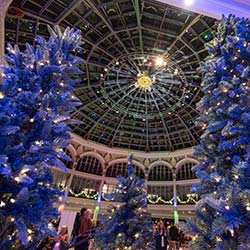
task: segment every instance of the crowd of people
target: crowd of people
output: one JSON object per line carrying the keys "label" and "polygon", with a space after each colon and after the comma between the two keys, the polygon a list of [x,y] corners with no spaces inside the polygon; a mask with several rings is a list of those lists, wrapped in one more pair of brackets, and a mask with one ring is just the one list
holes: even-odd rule
{"label": "crowd of people", "polygon": [[[77,213],[71,236],[68,233],[68,227],[65,225],[62,226],[59,232],[57,237],[52,237],[52,236],[45,239],[39,246],[37,250],[65,250],[74,248],[76,250],[88,250],[89,248],[89,239],[92,236],[94,228],[94,224],[92,218],[92,212],[90,209],[82,208],[80,212],[81,213]],[[59,225],[55,225],[56,228]],[[70,245],[69,241],[71,241]]]}
{"label": "crowd of people", "polygon": [[[76,250],[88,250],[89,248],[90,241],[88,240],[93,236],[95,228],[95,227],[94,223],[92,219],[93,214],[91,210],[90,209],[82,208],[80,212],[81,213],[77,213],[74,225],[73,224],[72,236],[71,238],[73,239],[70,245],[67,246],[67,250],[68,249],[73,247]],[[62,238],[60,239],[61,245],[59,249],[52,249],[55,250],[65,250],[65,248],[63,245],[65,241]]]}
{"label": "crowd of people", "polygon": [[153,230],[155,242],[156,250],[167,250],[178,249],[182,247],[185,243],[185,245],[192,240],[192,236],[187,234],[185,235],[181,229],[176,225],[172,225],[166,228],[164,223],[162,220],[159,222],[154,224],[154,228]]}
{"label": "crowd of people", "polygon": [[[66,225],[62,226],[59,232],[57,237],[50,237],[44,242],[39,246],[38,250],[65,250],[69,249],[82,250],[89,250],[90,239],[93,235],[95,230],[95,226],[92,217],[93,215],[91,209],[82,208],[80,212],[76,216],[71,235],[72,236],[68,235],[68,229]],[[176,250],[182,247],[182,245],[192,240],[192,237],[189,235],[185,235],[181,229],[176,225],[171,225],[166,228],[163,220],[156,223],[155,222],[153,231],[155,243],[155,250]],[[170,243],[176,243],[174,247]]]}

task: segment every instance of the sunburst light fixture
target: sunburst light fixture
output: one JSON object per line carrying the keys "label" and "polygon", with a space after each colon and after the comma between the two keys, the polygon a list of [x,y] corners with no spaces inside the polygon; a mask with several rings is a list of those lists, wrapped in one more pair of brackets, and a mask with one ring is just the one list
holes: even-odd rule
{"label": "sunburst light fixture", "polygon": [[151,90],[151,86],[156,83],[154,78],[151,78],[147,72],[143,72],[136,75],[138,76],[134,84],[136,84],[134,85],[140,89],[140,90],[145,91],[149,91]]}

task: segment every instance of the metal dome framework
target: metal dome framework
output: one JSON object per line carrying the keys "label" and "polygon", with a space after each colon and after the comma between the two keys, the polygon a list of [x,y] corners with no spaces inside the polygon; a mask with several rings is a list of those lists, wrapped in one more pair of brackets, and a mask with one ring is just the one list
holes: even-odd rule
{"label": "metal dome framework", "polygon": [[[208,55],[203,45],[210,39],[215,20],[204,16],[155,1],[123,0],[25,0],[20,1],[14,0],[8,12],[6,19],[6,42],[17,43],[22,47],[26,41],[33,43],[35,35],[48,36],[46,24],[58,24],[63,27],[69,26],[80,29],[83,35],[83,48],[76,51],[75,54],[85,59],[85,63],[81,67],[85,73],[80,84],[76,85],[75,93],[83,103],[73,115],[74,118],[84,121],[82,125],[73,127],[73,132],[87,139],[113,147],[127,148],[149,152],[154,151],[172,151],[197,145],[201,132],[200,128],[196,127],[194,122],[198,115],[195,107],[202,95],[200,91],[201,74],[196,70],[200,62]],[[149,88],[142,90],[136,83],[141,74],[146,74],[153,83]],[[159,66],[156,62],[158,56],[162,57],[164,64]]]}

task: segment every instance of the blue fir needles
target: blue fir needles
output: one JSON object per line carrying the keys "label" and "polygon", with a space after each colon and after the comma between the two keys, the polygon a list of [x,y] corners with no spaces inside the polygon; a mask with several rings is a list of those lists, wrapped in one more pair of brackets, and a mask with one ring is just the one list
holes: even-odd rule
{"label": "blue fir needles", "polygon": [[58,210],[53,205],[62,193],[57,187],[53,185],[52,166],[58,167],[67,172],[67,168],[61,160],[70,160],[63,149],[68,146],[71,138],[69,124],[77,122],[70,119],[69,112],[75,109],[79,102],[77,98],[72,95],[73,85],[81,80],[76,75],[83,73],[76,66],[83,61],[71,53],[82,44],[80,32],[67,28],[63,33],[57,25],[54,30],[48,27],[50,34],[49,42],[40,36],[36,38],[36,47],[26,44],[26,50],[22,53],[17,46],[8,45],[7,50],[9,55],[5,57],[9,65],[3,66],[3,80],[0,86],[0,213],[0,249],[36,249],[39,242],[47,236],[56,232],[50,226],[50,220],[58,218]]}
{"label": "blue fir needles", "polygon": [[224,17],[218,24],[213,40],[207,44],[209,55],[202,64],[202,69],[205,74],[202,84],[202,89],[204,96],[198,104],[198,108],[200,115],[198,122],[203,129],[203,134],[200,139],[200,143],[195,149],[195,155],[201,163],[193,168],[201,182],[193,186],[193,190],[201,199],[196,208],[196,213],[197,219],[196,223],[190,222],[193,232],[199,235],[198,239],[192,249],[205,250],[211,249],[222,250],[245,250],[250,249],[250,127],[250,19],[240,18],[231,15],[228,17]]}

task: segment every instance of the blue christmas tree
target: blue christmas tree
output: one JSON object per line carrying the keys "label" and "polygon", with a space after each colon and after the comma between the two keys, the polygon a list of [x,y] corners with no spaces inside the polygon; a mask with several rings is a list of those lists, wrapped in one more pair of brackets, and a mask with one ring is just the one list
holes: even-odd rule
{"label": "blue christmas tree", "polygon": [[202,85],[202,89],[204,96],[198,104],[198,108],[201,114],[198,122],[203,127],[203,135],[201,136],[200,143],[195,150],[195,154],[201,163],[194,168],[197,176],[201,182],[193,186],[194,191],[202,198],[196,207],[197,223],[190,223],[193,229],[199,236],[194,249],[205,250],[211,249],[226,250],[243,250],[250,249],[250,151],[250,19],[240,18],[231,15],[228,17],[224,17],[218,24],[213,40],[207,44],[209,55],[207,59],[201,66],[205,75]]}
{"label": "blue christmas tree", "polygon": [[118,177],[118,182],[116,186],[116,191],[108,196],[110,200],[122,203],[116,206],[112,205],[109,210],[110,216],[108,220],[104,223],[103,228],[96,233],[95,237],[96,249],[99,250],[122,250],[126,249],[131,250],[150,250],[154,249],[153,241],[153,223],[150,215],[147,211],[147,200],[146,191],[144,185],[144,179],[140,179],[135,176],[132,161],[132,157],[130,155],[128,165],[128,178]]}
{"label": "blue christmas tree", "polygon": [[78,31],[74,32],[68,28],[62,33],[57,26],[54,31],[49,27],[50,37],[48,42],[40,37],[36,37],[37,47],[26,44],[26,51],[21,53],[17,46],[8,45],[7,49],[9,56],[5,56],[9,64],[3,67],[3,81],[0,85],[0,205],[0,249],[36,249],[37,243],[47,236],[53,234],[53,230],[50,226],[50,220],[58,218],[58,210],[52,205],[58,201],[62,193],[53,184],[52,165],[68,171],[61,160],[70,160],[63,149],[69,145],[70,139],[70,129],[68,125],[74,121],[70,119],[69,114],[78,104],[77,98],[72,95],[73,85],[80,81],[75,76],[81,72],[76,66],[83,61],[71,54],[81,43],[81,37]]}

